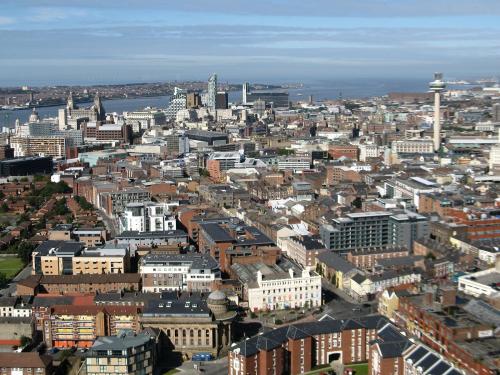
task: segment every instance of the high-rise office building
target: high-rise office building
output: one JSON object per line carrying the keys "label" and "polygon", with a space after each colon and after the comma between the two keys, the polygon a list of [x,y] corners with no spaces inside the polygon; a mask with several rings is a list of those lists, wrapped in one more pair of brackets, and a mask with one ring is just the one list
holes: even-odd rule
{"label": "high-rise office building", "polygon": [[244,82],[242,90],[242,103],[245,105],[249,105],[254,104],[254,102],[260,99],[268,103],[273,107],[277,108],[281,107],[281,108],[289,106],[289,96],[288,92],[284,91],[268,90],[258,90],[250,91],[249,83]]}
{"label": "high-rise office building", "polygon": [[217,76],[218,75],[215,74],[211,75],[208,81],[207,96],[207,101],[206,105],[211,111],[215,111],[216,109],[217,84]]}
{"label": "high-rise office building", "polygon": [[187,101],[186,106],[188,109],[197,108],[201,106],[201,98],[198,92],[191,92],[187,94]]}
{"label": "high-rise office building", "polygon": [[175,87],[174,92],[170,100],[170,104],[165,112],[166,117],[169,119],[175,119],[178,111],[183,110],[181,109],[186,109],[187,101],[187,94],[185,90]]}
{"label": "high-rise office building", "polygon": [[218,92],[216,95],[216,109],[227,109],[228,107],[228,93],[226,92]]}
{"label": "high-rise office building", "polygon": [[247,103],[247,95],[249,92],[249,84],[248,82],[244,82],[242,88],[242,104],[246,105]]}
{"label": "high-rise office building", "polygon": [[492,108],[492,120],[495,122],[500,122],[500,103],[496,103],[498,104],[494,104]]}

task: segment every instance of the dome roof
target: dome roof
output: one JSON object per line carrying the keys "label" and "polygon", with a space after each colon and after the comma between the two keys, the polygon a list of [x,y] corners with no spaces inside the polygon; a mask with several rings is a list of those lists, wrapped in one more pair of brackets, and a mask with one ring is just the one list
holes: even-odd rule
{"label": "dome roof", "polygon": [[208,297],[208,300],[215,301],[224,301],[226,300],[226,296],[224,292],[216,290],[216,291],[211,292]]}
{"label": "dome roof", "polygon": [[34,107],[32,111],[32,112],[29,118],[29,122],[31,123],[40,121],[39,120],[39,116],[38,113]]}

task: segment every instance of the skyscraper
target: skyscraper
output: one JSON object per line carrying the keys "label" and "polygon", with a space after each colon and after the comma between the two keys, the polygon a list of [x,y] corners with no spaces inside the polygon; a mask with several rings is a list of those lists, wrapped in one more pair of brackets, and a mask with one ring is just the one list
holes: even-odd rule
{"label": "skyscraper", "polygon": [[242,104],[247,104],[247,95],[249,92],[249,84],[248,82],[244,82],[242,88]]}
{"label": "skyscraper", "polygon": [[207,106],[211,111],[215,111],[216,109],[217,84],[217,76],[214,72],[210,77],[208,81],[208,86],[207,93],[208,91],[207,100]]}
{"label": "skyscraper", "polygon": [[441,141],[441,134],[440,111],[440,95],[444,90],[446,86],[442,79],[443,76],[442,73],[434,73],[434,81],[430,82],[429,87],[430,91],[434,92],[434,114],[433,135],[434,151],[439,152]]}

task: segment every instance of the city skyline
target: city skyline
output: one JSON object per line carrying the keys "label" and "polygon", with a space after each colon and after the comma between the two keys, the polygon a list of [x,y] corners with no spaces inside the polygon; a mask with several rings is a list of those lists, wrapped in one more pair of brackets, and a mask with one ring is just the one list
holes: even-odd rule
{"label": "city skyline", "polygon": [[178,80],[205,80],[213,72],[220,72],[223,80],[232,82],[253,81],[281,82],[323,80],[343,78],[374,79],[427,78],[435,71],[444,71],[449,79],[498,75],[500,28],[500,4],[485,0],[472,3],[468,1],[429,1],[360,1],[355,8],[347,1],[284,1],[241,3],[223,0],[208,4],[202,1],[191,1],[187,3],[148,1],[146,6],[140,1],[72,1],[70,5],[61,0],[23,1],[6,0],[0,6],[0,40],[4,48],[0,65],[0,86],[60,84],[78,84],[144,82]]}

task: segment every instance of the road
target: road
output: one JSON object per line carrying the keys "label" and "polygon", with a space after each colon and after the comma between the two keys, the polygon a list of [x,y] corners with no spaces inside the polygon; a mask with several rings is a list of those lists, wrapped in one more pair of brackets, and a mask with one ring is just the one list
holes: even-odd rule
{"label": "road", "polygon": [[118,233],[117,228],[116,221],[113,219],[107,216],[105,212],[101,209],[99,209],[98,212],[108,231],[110,235],[110,238],[115,238]]}
{"label": "road", "polygon": [[[217,360],[206,362],[196,362],[188,361],[184,362],[181,366],[177,368],[182,374],[191,375],[197,375],[201,374],[212,375],[228,375],[228,360],[227,356],[222,358]],[[195,364],[200,365],[201,370],[195,370],[194,367]]]}
{"label": "road", "polygon": [[31,264],[29,264],[16,275],[10,282],[8,287],[4,289],[0,290],[0,294],[1,296],[5,296],[14,295],[16,291],[16,285],[17,281],[24,279],[30,275],[31,275],[31,271],[32,269]]}
{"label": "road", "polygon": [[323,280],[323,284],[322,286],[324,297],[323,313],[319,315],[319,317],[327,314],[336,319],[341,319],[354,318],[377,313],[377,306],[375,301],[363,303],[357,303],[354,299],[343,292],[335,288],[329,283]]}

